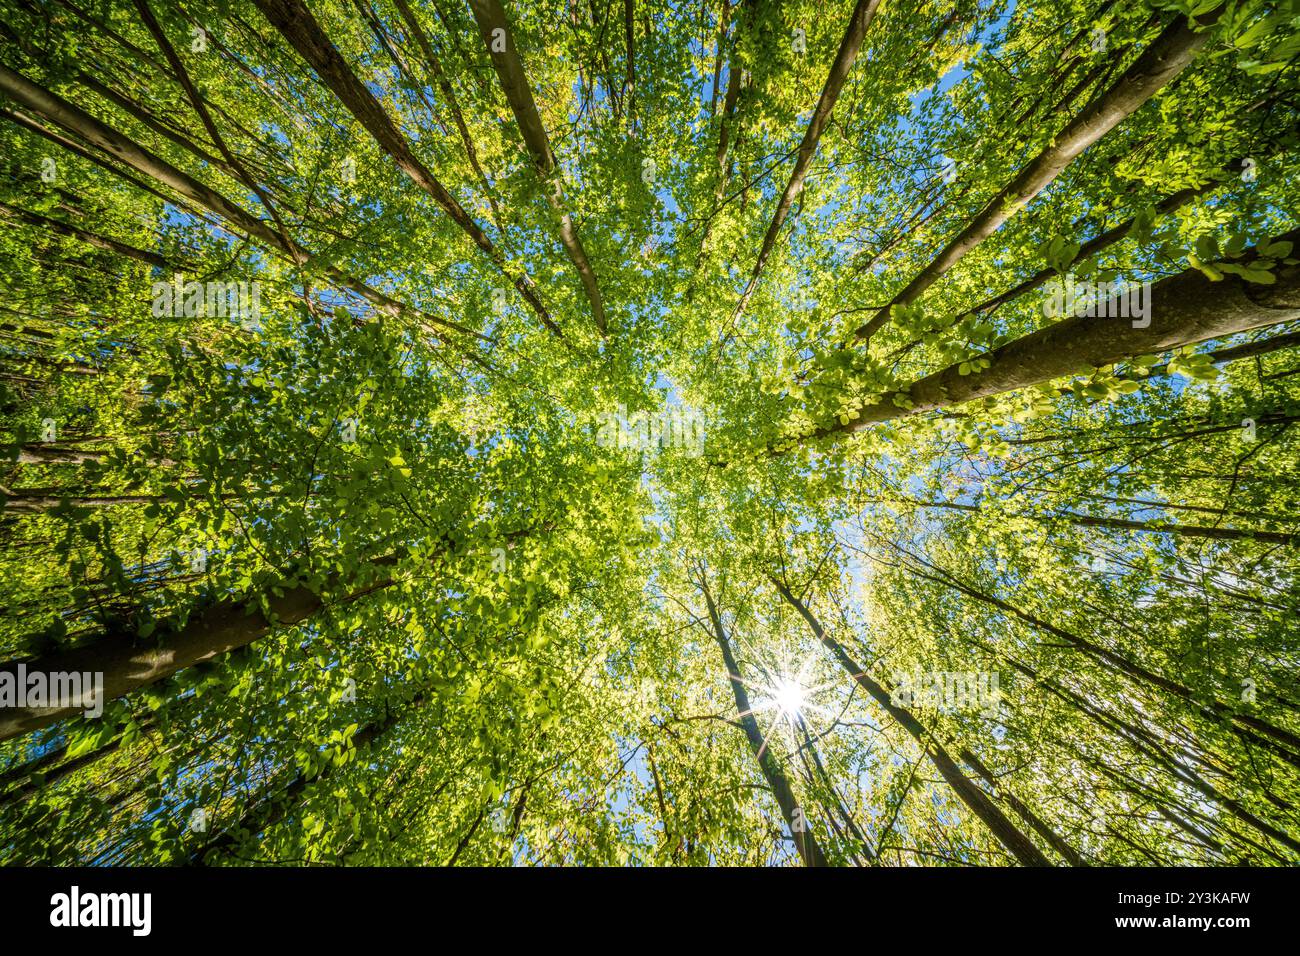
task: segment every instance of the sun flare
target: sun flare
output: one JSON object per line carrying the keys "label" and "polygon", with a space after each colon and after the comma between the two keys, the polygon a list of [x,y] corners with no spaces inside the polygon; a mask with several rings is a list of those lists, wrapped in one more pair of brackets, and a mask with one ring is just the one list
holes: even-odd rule
{"label": "sun flare", "polygon": [[797,679],[779,678],[775,681],[773,688],[773,702],[783,715],[793,720],[799,718],[806,699],[806,691]]}

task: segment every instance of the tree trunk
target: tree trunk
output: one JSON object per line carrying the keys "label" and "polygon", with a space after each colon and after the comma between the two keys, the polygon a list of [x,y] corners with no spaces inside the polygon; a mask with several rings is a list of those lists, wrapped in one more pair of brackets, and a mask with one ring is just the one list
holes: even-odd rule
{"label": "tree trunk", "polygon": [[964,748],[960,753],[961,759],[977,772],[991,790],[1000,795],[1016,814],[1045,839],[1062,857],[1070,866],[1082,866],[1087,865],[1082,855],[1070,844],[1009,790],[999,787],[994,773],[969,749]]}
{"label": "tree trunk", "polygon": [[[560,171],[556,163],[504,10],[497,0],[470,0],[470,5],[504,93],[543,186],[543,191],[558,220],[561,242],[578,272],[597,327],[603,336],[607,331],[606,316],[596,277],[571,216],[564,206]],[[498,36],[505,42],[499,43]]]}
{"label": "tree trunk", "polygon": [[[320,773],[310,776],[299,773],[276,795],[267,796],[246,811],[233,827],[226,828],[193,853],[189,861],[190,865],[206,865],[214,854],[227,853],[240,845],[242,834],[255,835],[282,819],[286,813],[294,807],[308,785],[329,775],[334,767],[330,764]],[[389,710],[383,717],[358,730],[351,739],[353,747],[358,752],[369,749],[413,710],[418,710],[425,702],[425,696],[421,691],[402,707]]]}
{"label": "tree trunk", "polygon": [[[1018,618],[1036,629],[1052,635],[1079,651],[1123,674],[1136,684],[1163,690],[1210,719],[1237,724],[1239,733],[1248,733],[1282,759],[1300,769],[1300,737],[1289,730],[1248,714],[1238,712],[1237,708],[1214,699],[1204,702],[1189,688],[1176,681],[1156,673],[1122,655],[1047,622],[996,597],[958,580],[943,569],[901,548],[900,552],[942,576],[930,575],[913,567],[913,573],[948,587]],[[1257,737],[1256,732],[1273,739],[1269,742]]]}
{"label": "tree trunk", "polygon": [[[103,689],[98,702],[103,704],[158,682],[194,664],[215,659],[263,638],[276,626],[297,624],[316,613],[326,602],[321,592],[337,589],[342,582],[336,573],[319,591],[300,585],[284,589],[282,595],[266,592],[266,612],[257,598],[225,598],[190,618],[175,633],[167,635],[160,647],[157,641],[141,640],[128,630],[111,630],[89,645],[58,650],[26,663],[27,673],[103,673]],[[0,709],[0,741],[26,734],[88,709],[83,705],[41,707],[19,707]],[[394,579],[381,573],[377,580],[343,595],[340,604],[390,586]],[[371,565],[380,570],[396,563],[392,556],[373,560]],[[18,661],[0,665],[0,672],[16,673]]]}
{"label": "tree trunk", "polygon": [[766,749],[764,739],[753,716],[747,693],[739,677],[739,669],[732,652],[729,639],[707,585],[701,579],[701,589],[705,598],[716,641],[722,653],[735,700],[739,721],[762,772],[778,804],[805,866],[822,867],[828,864],[795,797],[789,782],[772,753]]}
{"label": "tree trunk", "polygon": [[[959,316],[957,320],[970,315],[986,313],[1029,292],[1041,287],[1058,274],[1054,269],[1044,269],[1008,290],[980,303]],[[1136,221],[1131,218],[1097,235],[1082,245],[1070,264],[1074,265],[1089,259],[1128,236]],[[1166,215],[1198,197],[1210,193],[1223,184],[1217,180],[1211,179],[1199,186],[1183,189],[1169,195],[1154,207],[1158,215]]]}
{"label": "tree trunk", "polygon": [[[908,408],[886,399],[860,409],[847,423],[818,428],[812,439],[857,431],[871,424],[960,404],[1038,384],[1075,373],[1084,366],[1102,367],[1142,354],[1164,352],[1178,347],[1300,319],[1300,265],[1277,265],[1275,285],[1253,285],[1232,274],[1215,283],[1194,268],[1156,283],[1150,290],[1149,325],[1137,329],[1126,319],[1071,316],[984,354],[991,367],[963,376],[957,364],[925,377],[900,392]],[[1294,230],[1279,239],[1300,243],[1300,230]]]}
{"label": "tree trunk", "polygon": [[[1285,532],[1203,526],[1170,524],[1166,525],[1129,519],[1083,515],[1075,512],[1067,511],[1052,515],[1036,515],[1020,514],[1015,517],[1028,517],[1042,521],[1060,520],[1083,527],[1095,527],[1220,540],[1255,540],[1268,543],[1289,544],[1296,535]],[[908,503],[922,507],[973,512],[983,511],[979,506],[952,502],[934,502],[904,499]]]}
{"label": "tree trunk", "polygon": [[765,235],[750,278],[729,323],[733,327],[743,313],[757,285],[760,275],[773,248],[777,237],[796,199],[801,195],[805,179],[820,138],[844,84],[856,60],[867,29],[881,0],[858,0],[851,16],[849,24],[799,148],[796,162]]}
{"label": "tree trunk", "polygon": [[[286,246],[283,238],[259,219],[226,198],[94,118],[73,104],[35,85],[21,75],[0,64],[0,92],[66,130],[78,136],[139,172],[164,184],[195,204],[220,216],[269,248],[280,251],[295,263],[311,259],[311,253],[296,243]],[[410,316],[427,329],[430,324],[443,326],[470,335],[478,334],[458,324],[426,313],[398,301],[332,267],[325,271],[330,279],[358,294],[379,308],[393,314]],[[443,337],[436,329],[430,329],[436,335]]]}
{"label": "tree trunk", "polygon": [[18,221],[53,234],[74,238],[99,249],[111,252],[166,271],[175,268],[171,262],[158,254],[129,245],[32,212],[11,206],[0,201],[0,217]]}
{"label": "tree trunk", "polygon": [[383,106],[357,77],[301,0],[255,0],[256,5],[272,25],[276,28],[384,150],[419,188],[430,195],[512,283],[551,332],[558,336],[563,335],[538,297],[533,283],[527,275],[512,276],[503,255],[457,201],[420,161]]}
{"label": "tree trunk", "polygon": [[890,693],[872,679],[847,654],[843,647],[825,632],[817,619],[783,582],[771,575],[771,580],[786,601],[800,614],[816,636],[854,680],[908,733],[925,752],[936,769],[967,808],[985,824],[993,835],[1023,866],[1050,866],[1051,862],[1023,832],[1017,828],[981,789],[962,772],[943,746],[930,735],[909,710],[892,703]]}
{"label": "tree trunk", "polygon": [[[1039,194],[1083,152],[1147,101],[1191,63],[1195,55],[1211,36],[1208,31],[1194,32],[1189,22],[1180,15],[1148,47],[1123,76],[1052,139],[1051,143],[1007,186],[997,193],[965,228],[884,307],[854,332],[856,338],[865,342],[889,320],[891,305],[910,303]],[[1217,13],[1202,18],[1212,22]]]}
{"label": "tree trunk", "polygon": [[406,0],[394,0],[398,11],[424,56],[426,66],[446,101],[470,163],[483,189],[498,228],[503,228],[502,216],[497,205],[493,189],[480,164],[476,148],[464,119],[454,88],[444,73],[428,36]]}
{"label": "tree trunk", "polygon": [[[731,143],[731,130],[735,115],[740,88],[740,74],[736,62],[736,50],[739,42],[740,20],[738,15],[736,28],[731,33],[731,55],[728,65],[728,77],[719,127],[719,135],[716,153],[715,185],[713,207],[709,212],[704,222],[699,249],[694,266],[691,280],[685,294],[686,301],[692,301],[699,269],[706,254],[714,218],[717,214],[729,179],[729,162]],[[721,64],[722,49],[721,45],[727,34],[725,19],[720,28],[718,57]],[[744,8],[745,0],[740,0],[736,7]],[[729,13],[735,7],[727,6],[724,12]]]}

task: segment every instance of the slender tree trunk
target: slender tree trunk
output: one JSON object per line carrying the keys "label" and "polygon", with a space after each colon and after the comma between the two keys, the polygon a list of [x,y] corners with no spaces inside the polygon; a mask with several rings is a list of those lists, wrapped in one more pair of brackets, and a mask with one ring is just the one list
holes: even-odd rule
{"label": "slender tree trunk", "polygon": [[229,148],[211,116],[204,99],[191,79],[187,70],[153,13],[146,0],[134,0],[141,18],[154,37],[172,70],[174,77],[184,90],[209,137],[223,157],[234,177],[254,193],[275,224],[283,248],[293,251],[296,265],[300,267],[306,262],[306,253],[297,249],[276,207],[242,160]]}
{"label": "slender tree trunk", "polygon": [[[856,338],[865,342],[889,320],[891,305],[911,303],[1043,190],[1083,152],[1147,101],[1191,63],[1200,49],[1210,38],[1209,31],[1196,32],[1181,14],[1149,46],[1122,77],[1055,136],[1050,143],[1009,185],[1003,188],[965,228],[884,307],[854,332]],[[1211,22],[1218,14],[1213,12],[1202,19]]]}
{"label": "slender tree trunk", "polygon": [[[1012,288],[980,303],[958,316],[954,323],[968,316],[987,313],[1044,285],[1059,273],[1050,268],[1039,271]],[[1074,265],[1086,261],[1128,236],[1135,225],[1135,219],[1131,218],[1108,230],[1104,231],[1082,245],[1070,264]],[[1211,179],[1199,186],[1180,190],[1166,197],[1154,207],[1157,214],[1162,216],[1174,211],[1192,200],[1213,191],[1222,185],[1218,180]]]}
{"label": "slender tree trunk", "polygon": [[635,133],[635,37],[634,14],[634,0],[624,0],[624,18],[626,53],[626,76],[624,88],[627,105],[628,128],[630,133]]}
{"label": "slender tree trunk", "polygon": [[[1040,679],[1041,685],[1060,698],[1088,715],[1095,721],[1128,742],[1134,749],[1175,779],[1193,788],[1212,801],[1227,809],[1230,813],[1262,834],[1296,851],[1300,851],[1300,841],[1257,816],[1237,800],[1222,793],[1190,767],[1177,765],[1168,757],[1160,742],[1146,739],[1150,737],[1122,721],[1102,712],[1078,695],[1048,679]],[[1028,668],[1022,668],[1030,673],[1037,673]]]}
{"label": "slender tree trunk", "polygon": [[1086,861],[1078,851],[1027,806],[1009,789],[1001,787],[992,771],[969,749],[964,748],[960,753],[961,759],[979,774],[991,791],[1000,796],[1024,822],[1037,832],[1071,866],[1087,866]]}
{"label": "slender tree trunk", "polygon": [[937,573],[932,575],[913,568],[914,573],[994,607],[1021,620],[1039,630],[1059,638],[1073,648],[1123,674],[1136,684],[1161,689],[1213,720],[1225,720],[1238,725],[1239,732],[1249,731],[1271,737],[1272,741],[1259,740],[1282,759],[1300,769],[1300,738],[1290,731],[1248,714],[1239,713],[1236,708],[1216,700],[1202,703],[1190,688],[1154,672],[1122,655],[1049,623],[1002,600],[956,579],[945,570],[901,548],[900,552]]}
{"label": "slender tree trunk", "polygon": [[63,149],[88,161],[115,177],[153,196],[164,203],[168,203],[197,217],[202,216],[199,207],[160,190],[150,183],[112,164],[101,156],[81,146],[73,140],[46,127],[20,112],[0,107],[0,116],[40,136]]}
{"label": "slender tree trunk", "polygon": [[763,736],[752,713],[747,693],[740,679],[738,666],[731,649],[730,642],[707,584],[701,579],[701,589],[705,598],[716,641],[722,653],[737,708],[738,719],[767,783],[775,797],[804,864],[811,867],[822,867],[828,864],[786,777],[771,751],[766,748]]}
{"label": "slender tree trunk", "polygon": [[597,327],[603,336],[607,331],[606,316],[596,277],[571,216],[565,207],[561,182],[562,176],[555,160],[543,122],[537,108],[522,60],[515,45],[514,36],[501,5],[497,0],[470,0],[470,5],[504,93],[543,187],[543,191],[557,218],[561,242],[579,275]]}
{"label": "slender tree trunk", "polygon": [[[1052,515],[1016,515],[1046,522],[1060,520],[1083,527],[1098,527],[1158,534],[1165,534],[1221,540],[1255,540],[1268,543],[1289,544],[1295,537],[1292,533],[1207,526],[1164,524],[1127,519],[1084,515],[1069,511]],[[907,503],[929,508],[964,511],[977,513],[983,510],[979,506],[952,502],[935,502],[904,499]]]}
{"label": "slender tree trunk", "polygon": [[[42,760],[29,768],[23,767],[29,774],[28,779],[0,797],[0,807],[22,802],[46,790],[72,774],[118,751],[122,745],[122,738],[119,736],[100,747],[47,769],[49,765]],[[56,759],[66,754],[66,746],[57,749],[50,755]]]}
{"label": "slender tree trunk", "polygon": [[1266,521],[1280,521],[1278,517],[1263,513],[1166,502],[1156,500],[1110,496],[1084,492],[1082,496],[1090,499],[1104,501],[1114,504],[1123,504],[1140,506],[1144,510],[1161,509],[1191,511],[1221,517],[1238,517]]}
{"label": "slender tree trunk", "polygon": [[266,18],[317,73],[328,87],[367,130],[380,146],[419,188],[429,194],[514,285],[548,329],[557,336],[563,335],[537,295],[533,282],[526,274],[512,275],[504,256],[457,201],[415,155],[409,144],[383,106],[353,72],[302,0],[253,0]]}
{"label": "slender tree trunk", "polygon": [[481,166],[477,151],[463,116],[454,87],[447,78],[427,33],[416,17],[407,0],[394,0],[399,13],[423,54],[425,64],[443,96],[456,126],[468,159],[480,183],[491,209],[493,218],[499,229],[503,227],[502,217],[491,184]]}
{"label": "slender tree trunk", "polygon": [[856,60],[867,30],[881,0],[858,0],[850,18],[849,24],[799,148],[795,165],[763,239],[761,248],[750,277],[730,320],[733,328],[746,308],[774,246],[778,235],[795,201],[802,193],[806,176],[820,139],[844,84]]}
{"label": "slender tree trunk", "polygon": [[[340,589],[341,579],[336,573],[319,590],[300,585],[287,588],[278,596],[271,590],[264,594],[266,611],[258,598],[226,598],[189,618],[179,629],[165,637],[161,645],[157,640],[142,640],[128,630],[110,630],[89,645],[55,651],[24,663],[28,673],[102,673],[104,686],[97,702],[103,704],[158,682],[194,664],[215,659],[267,636],[276,626],[294,625],[314,615],[325,603],[323,593]],[[19,707],[0,709],[0,741],[31,732],[88,709],[84,704],[67,706]],[[343,604],[393,584],[385,569],[396,562],[392,556],[370,562],[379,575],[367,585],[346,590],[338,602]],[[0,672],[16,674],[19,662],[0,665]]]}
{"label": "slender tree trunk", "polygon": [[145,264],[167,270],[175,268],[170,261],[157,254],[65,223],[0,202],[0,217],[23,223],[53,234],[77,239],[96,248],[129,258]]}
{"label": "slender tree trunk", "polygon": [[239,206],[95,119],[73,104],[33,84],[25,77],[0,64],[0,91],[20,105],[32,110],[142,173],[162,183],[188,199],[214,212],[251,236],[273,247],[281,248],[281,238],[263,222]]}
{"label": "slender tree trunk", "polygon": [[[1290,348],[1300,343],[1300,332],[1293,332],[1264,338],[1257,341],[1218,350],[1209,353],[1214,364],[1223,364],[1247,358],[1251,358]],[[1152,366],[1151,374],[1161,374],[1167,372],[1167,365]]]}
{"label": "slender tree trunk", "polygon": [[[247,809],[234,826],[224,829],[192,854],[189,861],[190,865],[206,865],[216,857],[237,848],[245,838],[258,834],[279,821],[297,805],[305,790],[311,783],[328,778],[334,767],[329,764],[322,772],[310,776],[299,773],[276,794],[267,795]],[[351,739],[353,749],[362,753],[377,743],[403,719],[424,705],[426,699],[422,691],[400,708],[392,708],[381,718],[358,730]]]}
{"label": "slender tree trunk", "polygon": [[[693,299],[698,273],[706,253],[714,219],[718,212],[729,180],[731,136],[741,84],[740,71],[737,66],[736,52],[739,41],[740,19],[738,14],[736,28],[731,31],[731,55],[728,67],[728,76],[719,128],[714,179],[715,183],[713,205],[705,218],[698,252],[694,266],[692,278],[684,295],[688,302]],[[719,64],[722,56],[722,43],[727,34],[725,18],[720,27],[719,46]],[[745,0],[741,0],[734,6],[726,6],[727,13],[739,6],[743,10]]]}
{"label": "slender tree trunk", "polygon": [[[283,238],[259,219],[218,193],[94,118],[73,104],[35,85],[21,75],[0,64],[0,92],[143,174],[167,186],[195,204],[216,214],[271,249],[280,251],[295,263],[311,259],[311,254],[295,242],[285,247]],[[392,314],[410,316],[441,339],[442,333],[429,326],[443,326],[465,334],[478,335],[470,329],[410,307],[331,267],[325,272],[332,280],[360,295],[379,308]]]}
{"label": "slender tree trunk", "polygon": [[[800,755],[810,779],[815,775],[830,794],[834,808],[844,822],[850,834],[860,845],[869,862],[877,864],[878,858],[866,835],[857,824],[830,777],[821,759],[812,736],[805,721],[799,719],[798,726],[804,741],[800,749]],[[834,815],[828,813],[828,819],[834,820]],[[812,758],[809,767],[808,756]],[[837,832],[842,834],[837,825]]]}
{"label": "slender tree trunk", "polygon": [[[957,364],[925,377],[885,400],[863,407],[845,423],[822,427],[809,436],[813,439],[858,431],[871,424],[948,407],[1038,384],[1075,373],[1085,365],[1093,368],[1114,364],[1137,355],[1162,352],[1190,344],[1300,319],[1300,266],[1280,264],[1275,268],[1276,283],[1255,286],[1232,274],[1215,283],[1194,268],[1156,283],[1150,290],[1149,324],[1139,329],[1126,319],[1071,316],[985,354],[990,367],[963,376]],[[1300,229],[1278,238],[1285,241],[1300,242]]]}
{"label": "slender tree trunk", "polygon": [[[715,61],[712,79],[709,109],[710,117],[716,116],[721,69],[731,10],[730,0],[722,0],[722,11],[718,21],[717,34],[715,48]],[[707,1],[703,0],[702,5],[702,13]],[[701,45],[703,47],[703,39]]]}
{"label": "slender tree trunk", "polygon": [[771,580],[783,597],[803,618],[819,641],[827,648],[846,671],[915,741],[924,751],[935,768],[969,810],[984,823],[1002,846],[1024,866],[1050,866],[1051,862],[1037,847],[958,766],[942,745],[932,737],[909,710],[893,703],[891,694],[867,675],[848,655],[842,645],[827,634],[818,620],[782,581],[771,575]]}

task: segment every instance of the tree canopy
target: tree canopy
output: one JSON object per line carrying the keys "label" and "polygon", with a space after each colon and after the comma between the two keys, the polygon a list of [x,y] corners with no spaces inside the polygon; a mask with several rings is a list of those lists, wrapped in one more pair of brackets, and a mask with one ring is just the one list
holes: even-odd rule
{"label": "tree canopy", "polygon": [[622,0],[0,0],[0,472],[0,864],[1271,865],[1300,862],[1300,429],[1300,4],[1295,0]]}

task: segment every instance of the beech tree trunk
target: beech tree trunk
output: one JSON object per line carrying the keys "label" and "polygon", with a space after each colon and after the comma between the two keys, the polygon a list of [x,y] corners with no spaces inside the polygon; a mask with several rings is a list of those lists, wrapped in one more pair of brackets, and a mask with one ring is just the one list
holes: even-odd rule
{"label": "beech tree trunk", "polygon": [[[992,363],[988,368],[963,376],[956,364],[913,383],[901,393],[907,408],[887,399],[862,408],[845,424],[830,425],[813,432],[812,439],[853,432],[875,423],[955,405],[1031,386],[1075,373],[1084,366],[1101,367],[1141,354],[1159,353],[1190,344],[1300,319],[1300,265],[1277,265],[1273,285],[1254,285],[1232,274],[1214,283],[1196,268],[1162,280],[1151,288],[1149,326],[1137,329],[1129,319],[1072,316],[1009,343],[982,356]],[[1300,228],[1279,239],[1300,244]]]}
{"label": "beech tree trunk", "polygon": [[[218,215],[267,247],[279,251],[296,263],[309,260],[312,254],[297,243],[287,245],[278,232],[218,192],[206,186],[55,94],[41,88],[23,76],[0,64],[0,92],[141,173],[173,189],[188,200]],[[467,328],[408,306],[331,267],[325,272],[331,279],[387,312],[410,316],[427,328],[430,324],[443,326],[467,334],[478,335]]]}
{"label": "beech tree trunk", "polygon": [[988,828],[993,835],[1023,866],[1052,866],[1051,862],[1037,847],[958,766],[942,745],[932,737],[908,709],[892,703],[890,693],[866,674],[848,655],[842,646],[825,632],[817,619],[783,582],[770,575],[771,580],[783,597],[803,618],[818,639],[857,683],[908,733],[925,752],[933,765],[957,796]]}
{"label": "beech tree trunk", "polygon": [[483,189],[498,228],[503,228],[502,216],[498,207],[492,186],[481,166],[477,151],[463,116],[454,88],[444,72],[427,33],[416,17],[407,0],[394,0],[397,9],[424,57],[425,64],[443,96],[456,126],[468,159]]}
{"label": "beech tree trunk", "polygon": [[18,221],[53,234],[74,238],[101,250],[112,252],[148,265],[167,270],[173,268],[173,264],[160,255],[47,217],[0,202],[0,217]]}
{"label": "beech tree trunk", "polygon": [[[1146,49],[1124,75],[1053,138],[1050,144],[1008,185],[998,192],[965,228],[885,306],[855,332],[856,339],[866,341],[889,320],[891,305],[911,303],[935,282],[1041,192],[1082,153],[1146,102],[1193,61],[1194,57],[1209,38],[1209,32],[1195,32],[1188,21],[1180,15]],[[1212,21],[1216,13],[1202,19]]]}
{"label": "beech tree trunk", "polygon": [[317,73],[328,87],[367,130],[379,145],[420,189],[429,194],[514,285],[548,329],[557,336],[562,334],[537,295],[534,283],[525,275],[512,276],[504,256],[457,201],[415,155],[409,144],[385,109],[354,73],[303,2],[299,0],[253,0],[266,18]]}
{"label": "beech tree trunk", "polygon": [[1123,674],[1137,685],[1163,690],[1210,719],[1234,723],[1239,734],[1248,736],[1295,767],[1300,768],[1300,737],[1289,730],[1247,713],[1240,713],[1236,707],[1215,699],[1206,699],[1188,687],[1149,669],[1123,655],[1041,619],[971,585],[958,580],[945,570],[900,547],[898,551],[935,572],[931,575],[914,567],[911,571],[919,576],[943,585],[996,608],[1023,621],[1033,627],[1058,638],[1075,649]]}
{"label": "beech tree trunk", "polygon": [[799,148],[795,165],[765,235],[751,275],[731,320],[732,327],[743,313],[756,287],[762,271],[771,253],[778,235],[795,201],[802,192],[806,176],[821,136],[844,84],[858,56],[867,29],[873,18],[881,0],[858,0],[847,29]]}
{"label": "beech tree trunk", "polygon": [[[1018,515],[1044,521],[1059,520],[1085,527],[1099,527],[1159,534],[1165,534],[1221,540],[1255,540],[1267,543],[1289,544],[1296,536],[1287,532],[1189,525],[1166,524],[1113,517],[1085,515],[1069,511],[1051,515]],[[928,508],[977,512],[982,510],[979,506],[953,502],[932,502],[906,499],[906,503]]]}
{"label": "beech tree trunk", "polygon": [[747,693],[739,678],[739,668],[731,649],[730,642],[713,599],[706,585],[701,580],[701,588],[705,598],[716,641],[722,653],[735,700],[739,721],[762,773],[778,804],[805,866],[822,867],[828,864],[807,820],[807,816],[798,805],[789,781],[770,751],[766,749],[763,736],[752,713]]}
{"label": "beech tree trunk", "polygon": [[[158,639],[141,639],[127,630],[109,631],[90,645],[55,651],[25,663],[27,672],[103,673],[102,704],[162,680],[189,666],[216,658],[261,639],[276,626],[295,625],[315,614],[326,602],[321,593],[337,589],[342,581],[334,574],[324,588],[316,591],[303,585],[286,588],[279,597],[269,590],[265,595],[267,612],[256,598],[227,598],[192,616],[177,632],[166,635],[160,647]],[[85,706],[17,707],[0,709],[0,741],[31,732],[85,711]],[[340,602],[350,601],[392,585],[393,578],[381,574],[378,580],[345,593]],[[392,556],[370,562],[379,569],[396,563]],[[0,665],[1,672],[16,672],[17,662]]]}
{"label": "beech tree trunk", "polygon": [[[1041,270],[1010,289],[976,305],[961,316],[988,312],[1029,292],[1039,288],[1058,275],[1055,270],[1050,268]],[[1086,261],[1127,236],[1135,225],[1135,219],[1131,218],[1110,229],[1103,231],[1081,246],[1078,252],[1072,260],[1071,265]],[[1221,185],[1219,181],[1212,179],[1199,186],[1180,190],[1166,197],[1154,207],[1157,215],[1166,215],[1198,197],[1210,193]]]}
{"label": "beech tree trunk", "polygon": [[[329,776],[334,766],[329,764],[322,772],[312,776],[298,773],[276,794],[268,795],[246,810],[234,826],[225,828],[192,854],[189,860],[190,865],[206,865],[217,855],[229,852],[239,846],[244,837],[255,835],[281,820],[288,811],[294,808],[309,784]],[[381,718],[359,729],[351,739],[352,747],[359,752],[366,751],[414,710],[418,710],[425,702],[426,696],[422,692],[416,694],[404,707],[391,709]]]}
{"label": "beech tree trunk", "polygon": [[570,259],[578,272],[597,327],[603,335],[607,330],[606,316],[596,277],[571,216],[564,206],[561,177],[521,59],[503,8],[497,0],[470,0],[470,5],[504,93],[543,186],[543,191],[557,218],[561,241]]}

